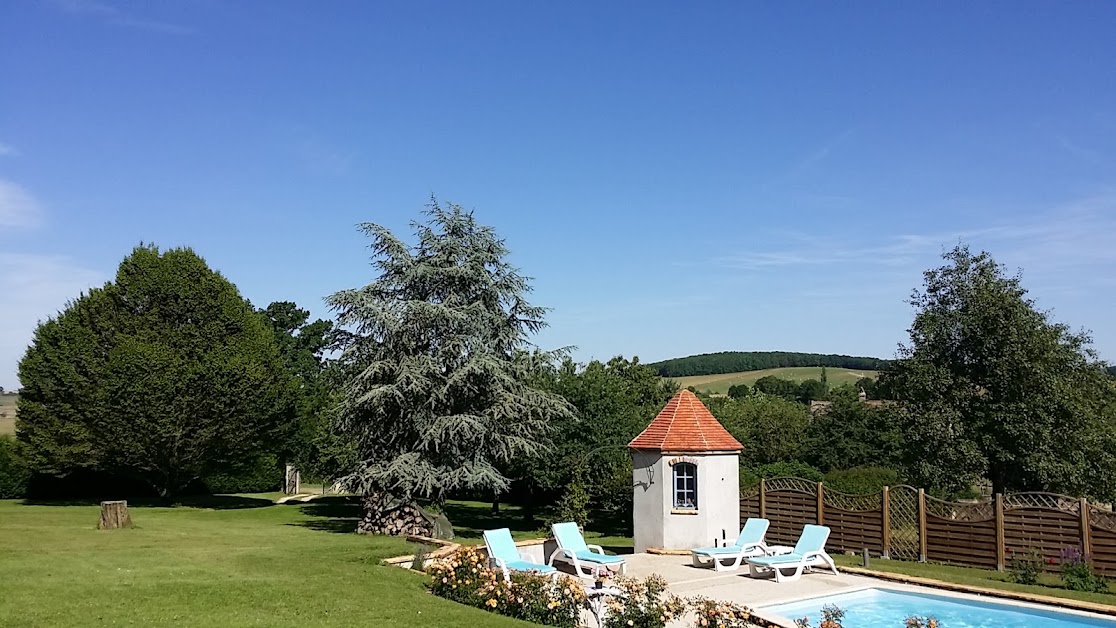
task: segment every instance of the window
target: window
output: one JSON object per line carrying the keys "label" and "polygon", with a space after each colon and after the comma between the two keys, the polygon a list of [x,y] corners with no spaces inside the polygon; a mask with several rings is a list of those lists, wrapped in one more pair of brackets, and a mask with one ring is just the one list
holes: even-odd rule
{"label": "window", "polygon": [[674,509],[697,509],[698,504],[697,499],[696,464],[683,462],[673,465],[674,485]]}

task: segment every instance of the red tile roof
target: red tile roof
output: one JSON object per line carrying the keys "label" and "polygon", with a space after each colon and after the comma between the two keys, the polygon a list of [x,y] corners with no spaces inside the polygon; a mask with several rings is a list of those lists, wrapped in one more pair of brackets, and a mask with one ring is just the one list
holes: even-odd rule
{"label": "red tile roof", "polygon": [[673,452],[739,452],[744,448],[714,417],[694,393],[684,389],[677,393],[650,424],[628,446],[634,449]]}

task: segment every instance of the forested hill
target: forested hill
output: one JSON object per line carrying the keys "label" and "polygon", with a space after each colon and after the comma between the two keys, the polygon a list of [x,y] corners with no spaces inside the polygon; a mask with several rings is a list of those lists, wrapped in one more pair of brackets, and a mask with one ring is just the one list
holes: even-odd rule
{"label": "forested hill", "polygon": [[657,370],[661,377],[680,377],[729,373],[787,367],[828,367],[864,370],[879,370],[885,367],[888,361],[879,358],[826,354],[787,352],[718,352],[671,359],[647,365]]}

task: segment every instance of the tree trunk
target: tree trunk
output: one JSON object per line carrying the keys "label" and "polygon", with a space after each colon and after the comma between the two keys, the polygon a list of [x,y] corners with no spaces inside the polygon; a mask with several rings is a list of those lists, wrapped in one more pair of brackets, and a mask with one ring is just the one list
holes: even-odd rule
{"label": "tree trunk", "polygon": [[500,500],[500,494],[497,493],[493,495],[491,510],[492,514],[499,514],[501,501]]}
{"label": "tree trunk", "polygon": [[357,527],[357,533],[397,536],[417,535],[432,537],[435,530],[434,522],[427,518],[417,504],[392,496],[385,492],[371,492],[362,496],[362,515]]}
{"label": "tree trunk", "polygon": [[101,503],[101,516],[98,529],[115,529],[132,527],[132,521],[131,521],[126,501],[106,501]]}

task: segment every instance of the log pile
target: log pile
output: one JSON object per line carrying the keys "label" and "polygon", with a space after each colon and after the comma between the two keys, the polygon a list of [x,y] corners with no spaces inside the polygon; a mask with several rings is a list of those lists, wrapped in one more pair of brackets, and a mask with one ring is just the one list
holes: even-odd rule
{"label": "log pile", "polygon": [[358,533],[397,536],[417,536],[434,537],[438,531],[437,517],[427,513],[419,506],[412,502],[406,502],[382,493],[373,493],[362,497],[362,516],[357,529]]}

